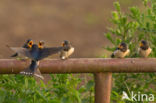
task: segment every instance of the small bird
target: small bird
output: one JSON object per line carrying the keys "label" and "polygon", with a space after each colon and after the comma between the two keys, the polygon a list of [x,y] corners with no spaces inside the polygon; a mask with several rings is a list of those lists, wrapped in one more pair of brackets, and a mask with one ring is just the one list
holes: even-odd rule
{"label": "small bird", "polygon": [[140,48],[139,46],[138,51],[140,56],[145,58],[148,57],[152,50],[149,46],[148,42],[144,40],[143,39],[140,43]]}
{"label": "small bird", "polygon": [[19,54],[27,57],[31,59],[32,61],[31,60],[31,65],[23,71],[19,72],[22,74],[29,75],[33,75],[37,76],[41,78],[43,78],[41,74],[40,76],[40,73],[36,73],[37,70],[40,72],[37,68],[38,68],[39,62],[41,60],[53,54],[55,54],[68,47],[51,47],[49,48],[43,47],[43,44],[39,42],[38,46],[37,44],[33,44],[31,48],[29,49],[24,48],[20,47],[10,47],[10,49]]}
{"label": "small bird", "polygon": [[[19,73],[21,74],[28,75],[32,76],[30,75],[34,75],[41,78],[41,79],[45,79],[44,78],[41,74],[40,70],[38,69],[39,63],[39,61],[36,61],[32,60],[30,66],[24,70]],[[44,47],[44,41],[39,41],[38,46],[39,49],[43,49]]]}
{"label": "small bird", "polygon": [[129,54],[130,52],[130,50],[128,48],[126,43],[122,42],[116,49],[112,54],[111,57],[114,58],[114,57],[117,58],[123,58]]}
{"label": "small bird", "polygon": [[72,47],[71,43],[69,41],[65,40],[62,45],[64,47],[68,47],[64,49],[60,52],[60,57],[62,60],[66,59],[71,55],[72,55],[74,51],[74,47]]}
{"label": "small bird", "polygon": [[[33,44],[33,40],[32,39],[28,39],[24,45],[21,47],[28,49],[30,49],[31,48]],[[18,53],[16,53],[11,56],[12,57],[17,57],[18,55]]]}

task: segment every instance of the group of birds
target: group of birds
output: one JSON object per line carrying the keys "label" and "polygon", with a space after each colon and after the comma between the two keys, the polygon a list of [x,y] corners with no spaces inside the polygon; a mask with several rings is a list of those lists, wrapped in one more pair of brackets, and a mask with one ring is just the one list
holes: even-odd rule
{"label": "group of birds", "polygon": [[24,56],[30,59],[31,59],[31,63],[29,67],[19,73],[25,75],[33,76],[33,75],[38,77],[42,79],[44,79],[40,72],[38,68],[39,64],[39,61],[51,55],[58,53],[60,53],[60,59],[64,60],[68,58],[74,51],[74,48],[69,41],[65,40],[62,44],[62,46],[56,47],[45,47],[44,44],[45,44],[44,41],[39,41],[39,43],[38,44],[34,44],[33,40],[32,39],[28,39],[25,44],[21,47],[13,47],[7,46],[16,53],[11,56],[11,57]]}
{"label": "group of birds", "polygon": [[[130,51],[128,48],[127,44],[123,42],[116,48],[116,50],[112,53],[111,57],[114,58],[114,57],[117,58],[124,58],[125,56],[129,55]],[[149,45],[147,41],[143,40],[140,42],[140,44],[138,49],[138,53],[140,56],[145,58],[148,57],[152,50]]]}
{"label": "group of birds", "polygon": [[[11,56],[11,57],[24,56],[31,59],[31,63],[29,67],[19,73],[25,75],[33,76],[33,75],[41,78],[42,80],[43,78],[43,77],[40,72],[38,68],[39,64],[39,61],[51,55],[58,53],[60,53],[60,59],[64,60],[68,58],[74,52],[74,48],[69,41],[65,40],[62,44],[62,46],[56,47],[50,47],[48,48],[44,46],[44,41],[39,41],[39,43],[35,45],[32,39],[28,39],[24,45],[22,46],[24,47],[10,47],[10,46],[8,47],[16,53]],[[130,51],[126,43],[122,42],[116,49],[112,54],[111,57],[114,58],[123,58],[128,55],[129,55]],[[139,46],[138,52],[141,57],[148,57],[152,50],[149,46],[148,42],[144,40],[143,39],[140,43],[140,48]]]}

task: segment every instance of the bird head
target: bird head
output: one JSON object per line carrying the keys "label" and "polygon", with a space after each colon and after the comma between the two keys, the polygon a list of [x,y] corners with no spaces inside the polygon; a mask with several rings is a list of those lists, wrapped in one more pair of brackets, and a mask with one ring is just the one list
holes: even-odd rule
{"label": "bird head", "polygon": [[64,42],[62,44],[63,48],[65,46],[69,46],[70,44],[70,42],[66,40],[64,40]]}
{"label": "bird head", "polygon": [[124,52],[127,50],[127,44],[123,42],[118,46],[118,49]]}
{"label": "bird head", "polygon": [[28,39],[26,43],[27,47],[30,48],[31,48],[33,44],[33,40],[32,39]]}
{"label": "bird head", "polygon": [[140,43],[140,45],[139,45],[141,49],[145,50],[149,48],[148,42],[144,40],[143,39]]}
{"label": "bird head", "polygon": [[41,49],[44,48],[44,46],[45,42],[41,40],[40,42],[39,40],[38,47],[39,48]]}

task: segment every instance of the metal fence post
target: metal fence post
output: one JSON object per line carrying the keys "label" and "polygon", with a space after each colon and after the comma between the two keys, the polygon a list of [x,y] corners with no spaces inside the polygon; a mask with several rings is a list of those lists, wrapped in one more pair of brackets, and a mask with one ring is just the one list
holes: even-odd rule
{"label": "metal fence post", "polygon": [[111,88],[112,86],[111,87],[112,79],[112,73],[97,73],[94,75],[95,79],[95,103],[110,103]]}

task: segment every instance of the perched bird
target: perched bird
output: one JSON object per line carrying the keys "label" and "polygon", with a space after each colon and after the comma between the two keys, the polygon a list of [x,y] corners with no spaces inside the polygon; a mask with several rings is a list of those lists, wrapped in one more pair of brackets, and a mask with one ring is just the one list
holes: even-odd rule
{"label": "perched bird", "polygon": [[[32,47],[33,43],[32,39],[28,39],[24,45],[21,47],[28,49],[30,49]],[[18,53],[16,53],[11,56],[12,57],[17,57],[18,55]]]}
{"label": "perched bird", "polygon": [[[39,63],[39,61],[36,61],[32,60],[31,62],[31,66],[30,64],[29,68],[28,68],[23,71],[19,73],[29,75],[34,75],[41,78],[41,79],[45,79],[44,78],[41,74],[40,70],[38,69]],[[43,49],[44,47],[44,41],[39,41],[38,46],[39,49]]]}
{"label": "perched bird", "polygon": [[66,59],[71,55],[72,55],[74,51],[74,47],[72,47],[71,43],[68,41],[66,40],[64,41],[62,46],[64,47],[68,47],[66,48],[64,48],[60,53],[60,58],[64,60],[65,59]]}
{"label": "perched bird", "polygon": [[38,46],[37,44],[33,44],[31,48],[29,49],[24,48],[20,47],[10,47],[10,49],[16,52],[21,55],[25,56],[31,59],[32,60],[31,64],[28,68],[21,72],[20,72],[21,74],[30,75],[35,75],[41,78],[43,77],[39,74],[41,73],[36,73],[39,64],[39,60],[41,60],[53,54],[55,54],[68,47],[52,47],[48,48],[44,47],[43,48],[39,47],[42,46],[43,45]]}
{"label": "perched bird", "polygon": [[[30,75],[34,75],[41,78],[41,79],[45,79],[44,78],[41,74],[39,68],[38,70],[39,62],[40,61],[36,61],[32,60],[30,66],[24,70],[19,73],[21,74],[28,75],[32,76]],[[39,49],[43,49],[44,47],[44,41],[39,41],[38,46]]]}
{"label": "perched bird", "polygon": [[140,46],[138,50],[140,56],[145,58],[148,57],[148,56],[151,52],[152,50],[149,46],[148,42],[144,40],[143,39],[140,43]]}
{"label": "perched bird", "polygon": [[130,50],[128,48],[126,43],[122,42],[116,49],[112,54],[111,57],[114,58],[114,57],[117,58],[123,58],[129,54],[130,52]]}

